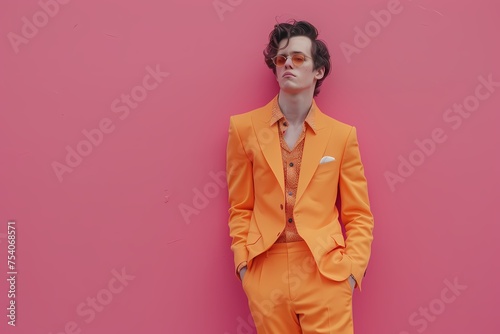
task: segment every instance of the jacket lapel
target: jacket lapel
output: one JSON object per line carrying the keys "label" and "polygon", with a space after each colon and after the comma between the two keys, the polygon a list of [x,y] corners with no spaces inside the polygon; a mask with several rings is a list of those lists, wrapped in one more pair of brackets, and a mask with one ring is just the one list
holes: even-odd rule
{"label": "jacket lapel", "polygon": [[308,127],[306,127],[306,135],[305,139],[298,185],[296,199],[296,203],[299,201],[312,178],[326,149],[330,133],[329,128],[324,125],[323,115],[319,112],[318,108],[316,115],[316,119],[317,129],[316,133]]}

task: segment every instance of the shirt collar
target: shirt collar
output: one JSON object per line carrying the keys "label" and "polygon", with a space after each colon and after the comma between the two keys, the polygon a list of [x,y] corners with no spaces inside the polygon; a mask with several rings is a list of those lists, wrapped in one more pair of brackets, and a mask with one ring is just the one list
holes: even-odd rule
{"label": "shirt collar", "polygon": [[[269,125],[271,126],[285,116],[281,110],[281,109],[278,102],[278,98],[279,94],[274,97],[274,98],[272,102],[272,114]],[[309,126],[313,131],[315,134],[317,130],[315,122],[316,109],[314,99],[313,102],[311,106],[305,119],[305,123],[309,125]]]}

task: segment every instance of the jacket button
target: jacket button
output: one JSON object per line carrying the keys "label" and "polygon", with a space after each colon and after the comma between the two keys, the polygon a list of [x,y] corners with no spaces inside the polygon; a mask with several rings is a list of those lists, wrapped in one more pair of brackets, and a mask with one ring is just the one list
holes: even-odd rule
{"label": "jacket button", "polygon": [[290,217],[288,220],[289,223],[292,223],[293,221],[292,217],[291,219]]}

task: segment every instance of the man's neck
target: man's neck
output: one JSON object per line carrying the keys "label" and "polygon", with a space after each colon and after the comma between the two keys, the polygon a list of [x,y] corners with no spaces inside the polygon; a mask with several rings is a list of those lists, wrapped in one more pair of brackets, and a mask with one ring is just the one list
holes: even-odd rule
{"label": "man's neck", "polygon": [[312,104],[313,98],[313,94],[291,94],[281,91],[280,90],[278,98],[278,103],[281,110],[290,124],[290,125],[295,126],[299,126],[303,124],[306,118]]}

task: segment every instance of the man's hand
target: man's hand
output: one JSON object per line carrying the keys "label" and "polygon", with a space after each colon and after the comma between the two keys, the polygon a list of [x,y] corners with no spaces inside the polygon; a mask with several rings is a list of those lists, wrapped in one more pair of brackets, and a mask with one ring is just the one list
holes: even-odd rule
{"label": "man's hand", "polygon": [[351,287],[351,291],[352,293],[354,289],[356,284],[356,280],[354,279],[352,275],[348,277],[348,281]]}
{"label": "man's hand", "polygon": [[243,278],[247,270],[247,266],[245,266],[241,268],[239,272],[241,282],[242,280],[243,282]]}

